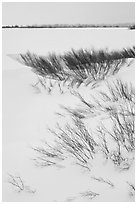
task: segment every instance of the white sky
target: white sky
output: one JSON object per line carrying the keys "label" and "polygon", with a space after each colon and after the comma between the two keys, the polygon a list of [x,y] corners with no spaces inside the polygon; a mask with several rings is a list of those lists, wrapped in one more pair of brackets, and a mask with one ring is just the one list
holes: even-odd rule
{"label": "white sky", "polygon": [[78,23],[89,23],[94,24],[103,23],[107,24],[108,23],[135,23],[135,5],[132,1],[131,3],[127,2],[101,2],[103,3],[98,2],[94,3],[95,2],[67,2],[69,3],[61,2],[50,2],[52,3],[44,2],[39,3],[37,2],[4,2],[2,8],[3,6],[2,21],[3,25],[20,24],[52,24],[56,23],[60,24],[67,23],[73,24]]}

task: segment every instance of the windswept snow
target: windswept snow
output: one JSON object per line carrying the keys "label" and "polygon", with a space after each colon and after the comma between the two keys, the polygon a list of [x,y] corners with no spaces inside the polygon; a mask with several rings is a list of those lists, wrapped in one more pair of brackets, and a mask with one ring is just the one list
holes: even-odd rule
{"label": "windswept snow", "polygon": [[[28,29],[12,30],[8,29],[3,31],[3,201],[36,201],[89,201],[93,192],[98,195],[93,196],[93,201],[98,202],[116,201],[127,202],[134,201],[134,197],[130,193],[131,189],[127,182],[134,184],[135,175],[134,163],[129,170],[121,171],[116,168],[110,161],[105,161],[99,155],[92,163],[92,171],[90,172],[76,165],[73,160],[66,160],[58,167],[53,166],[44,168],[36,167],[33,160],[35,156],[34,151],[30,147],[40,145],[43,138],[50,142],[55,138],[47,131],[47,127],[55,128],[56,123],[65,123],[65,117],[59,117],[56,113],[62,111],[60,105],[68,107],[76,107],[79,103],[79,99],[67,92],[61,95],[59,92],[48,95],[44,90],[35,90],[32,85],[37,82],[37,77],[29,68],[22,65],[8,57],[7,54],[13,54],[24,53],[28,50],[35,53],[45,55],[50,52],[63,53],[71,49],[88,48],[93,47],[96,49],[102,48],[115,49],[121,49],[126,47],[130,47],[134,45],[134,31],[119,29],[94,29],[68,29],[51,29],[42,30],[38,29],[26,30]],[[135,66],[134,61],[128,66],[125,65],[115,76],[109,78],[108,82],[118,78],[126,82],[134,84],[134,71]],[[8,174],[20,176],[26,185],[30,186],[31,189],[37,191],[34,193],[29,193],[25,191],[18,193],[12,185],[8,183]],[[114,186],[95,180],[93,177],[106,179],[112,182]],[[89,92],[88,88],[81,88],[80,92],[87,97]],[[101,81],[100,88],[104,88],[104,82]],[[90,119],[87,123],[90,128]],[[97,123],[94,120],[92,125]]]}

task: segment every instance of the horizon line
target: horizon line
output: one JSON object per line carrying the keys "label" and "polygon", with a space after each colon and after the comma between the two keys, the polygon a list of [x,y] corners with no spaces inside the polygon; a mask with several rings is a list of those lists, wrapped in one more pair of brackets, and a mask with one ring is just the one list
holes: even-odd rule
{"label": "horizon line", "polygon": [[120,23],[106,24],[100,23],[102,24],[79,24],[81,23],[73,24],[59,24],[55,23],[57,24],[40,24],[24,25],[20,25],[16,24],[10,25],[2,25],[2,28],[97,28],[101,27],[104,28],[102,27],[110,28],[108,27],[117,28],[130,28],[135,29],[135,23]]}

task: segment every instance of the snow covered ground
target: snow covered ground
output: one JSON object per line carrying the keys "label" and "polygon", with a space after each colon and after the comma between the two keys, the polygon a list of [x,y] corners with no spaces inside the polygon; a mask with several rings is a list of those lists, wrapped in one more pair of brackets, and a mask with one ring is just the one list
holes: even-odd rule
{"label": "snow covered ground", "polygon": [[[45,55],[50,52],[62,53],[68,51],[72,48],[76,49],[83,48],[93,48],[97,49],[101,48],[116,49],[121,49],[127,47],[132,47],[134,44],[134,31],[122,29],[41,29],[8,29],[3,31],[3,106],[3,201],[78,201],[90,201],[89,196],[91,191],[97,193],[93,200],[94,202],[120,201],[127,202],[134,201],[134,196],[131,197],[128,182],[134,183],[135,176],[134,163],[129,171],[120,171],[114,168],[112,163],[96,158],[93,164],[92,173],[75,165],[73,161],[65,161],[61,167],[48,167],[42,168],[34,166],[34,152],[30,147],[39,144],[41,139],[52,140],[54,136],[48,134],[47,126],[54,128],[56,122],[63,123],[64,119],[56,115],[55,112],[60,112],[60,104],[66,106],[75,107],[79,102],[77,98],[68,93],[64,94],[54,93],[50,95],[43,91],[39,92],[31,86],[38,80],[36,76],[29,68],[22,65],[7,56],[9,54],[13,54],[24,53],[28,50],[38,54]],[[129,66],[124,66],[114,78],[119,78],[134,85],[134,63]],[[29,186],[33,193],[26,190],[18,193],[12,185],[8,181],[9,177],[8,174],[21,177],[25,184]],[[90,177],[101,177],[112,182],[114,187],[104,183],[100,183]]]}

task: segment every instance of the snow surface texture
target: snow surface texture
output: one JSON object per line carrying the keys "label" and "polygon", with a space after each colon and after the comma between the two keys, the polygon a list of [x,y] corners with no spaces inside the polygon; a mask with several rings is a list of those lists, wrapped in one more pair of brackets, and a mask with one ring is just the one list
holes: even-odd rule
{"label": "snow surface texture", "polygon": [[[38,54],[46,54],[50,52],[62,53],[72,48],[76,49],[93,47],[96,49],[102,48],[115,49],[121,49],[127,47],[132,47],[134,44],[134,31],[120,29],[112,30],[114,29],[96,30],[91,29],[64,30],[36,30],[4,30],[3,33],[3,201],[36,201],[67,201],[69,202],[74,201],[117,202],[127,202],[134,201],[134,192],[132,188],[129,184],[134,184],[135,175],[134,162],[131,166],[129,170],[122,171],[115,167],[113,163],[98,157],[92,161],[92,166],[91,171],[84,169],[79,166],[75,165],[75,161],[72,159],[62,162],[60,166],[44,167],[36,167],[34,161],[35,154],[31,147],[41,145],[41,140],[45,140],[51,142],[54,140],[54,136],[47,131],[47,126],[54,129],[56,122],[65,124],[65,119],[56,114],[62,112],[60,105],[68,107],[76,107],[79,103],[79,99],[68,92],[61,95],[58,91],[48,95],[46,91],[34,89],[32,85],[37,81],[37,77],[30,69],[7,57],[7,54],[13,54],[24,53],[28,50]],[[134,86],[134,62],[129,66],[125,66],[114,76],[109,78],[108,80],[120,79]],[[87,87],[80,90],[87,97],[90,92]],[[87,120],[87,126],[91,129],[91,121]],[[92,126],[96,126],[97,121],[92,121]],[[15,185],[14,178],[18,187],[9,183],[13,181]],[[105,83],[101,82],[100,87],[103,89]]]}

